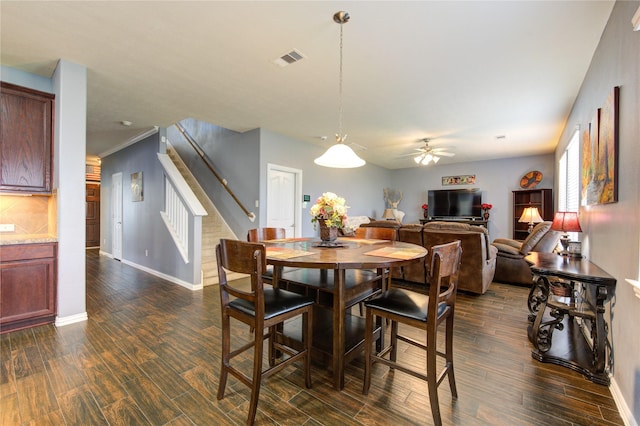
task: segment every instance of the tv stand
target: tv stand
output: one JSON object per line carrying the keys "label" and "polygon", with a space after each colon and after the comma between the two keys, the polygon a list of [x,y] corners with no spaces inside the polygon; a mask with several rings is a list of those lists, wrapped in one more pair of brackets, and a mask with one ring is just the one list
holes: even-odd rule
{"label": "tv stand", "polygon": [[457,218],[431,218],[429,219],[420,219],[420,223],[423,224],[431,222],[439,221],[450,222],[462,223],[472,225],[482,226],[487,227],[488,222],[487,220],[479,219]]}

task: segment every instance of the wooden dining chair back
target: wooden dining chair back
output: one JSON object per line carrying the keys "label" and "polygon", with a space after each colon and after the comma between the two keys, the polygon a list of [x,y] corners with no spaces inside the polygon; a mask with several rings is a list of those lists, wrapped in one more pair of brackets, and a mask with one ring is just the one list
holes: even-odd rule
{"label": "wooden dining chair back", "polygon": [[[356,238],[385,240],[394,241],[398,240],[397,235],[397,230],[393,228],[375,227],[360,227],[355,230],[354,235]],[[381,287],[384,289],[390,286],[392,274],[391,270],[386,269],[382,271],[381,281],[382,283]],[[359,307],[360,315],[364,316],[364,309],[363,302],[359,302]]]}
{"label": "wooden dining chair back", "polygon": [[[457,391],[454,374],[453,359],[453,327],[459,268],[462,250],[460,240],[451,243],[430,247],[430,270],[429,291],[427,295],[408,290],[393,288],[365,302],[366,310],[365,343],[365,372],[363,388],[363,394],[368,394],[371,384],[372,366],[375,362],[379,362],[423,380],[427,381],[430,404],[435,425],[442,425],[437,390],[444,378],[448,378],[452,397],[457,400]],[[398,340],[422,349],[426,351],[426,373],[397,363]],[[389,345],[374,354],[372,346],[373,342],[374,317],[385,318],[391,321],[391,333]],[[425,331],[426,344],[408,337],[398,334],[398,323],[418,328]],[[445,321],[445,335],[444,353],[437,350],[437,327]],[[444,367],[438,372],[436,363],[437,355],[445,359]]]}
{"label": "wooden dining chair back", "polygon": [[256,228],[248,230],[247,241],[252,242],[259,242],[277,239],[281,239],[286,238],[286,232],[284,228],[266,227]]}
{"label": "wooden dining chair back", "polygon": [[[312,333],[312,314],[313,300],[305,296],[272,287],[264,288],[263,277],[265,270],[266,249],[263,244],[235,240],[221,239],[216,248],[218,267],[222,321],[222,355],[220,379],[217,396],[218,401],[223,398],[229,373],[251,389],[251,394],[247,424],[252,424],[255,418],[262,379],[279,371],[286,366],[298,360],[303,360],[306,387],[311,388],[311,372],[310,368]],[[283,321],[302,315],[302,340],[298,345],[303,349],[297,350],[282,343],[282,330],[278,327]],[[253,340],[231,351],[231,317],[248,325],[255,331],[248,336],[253,336]],[[232,359],[253,348],[253,371],[250,377],[231,364]],[[249,275],[250,286],[247,290],[247,279],[227,282],[227,271]],[[268,349],[269,368],[262,372],[264,339],[268,339]],[[281,360],[276,360],[276,351],[283,354]],[[266,327],[268,332],[264,333]]]}
{"label": "wooden dining chair back", "polygon": [[397,230],[393,228],[373,227],[358,227],[354,233],[356,238],[371,239],[375,239],[395,241],[398,240]]}

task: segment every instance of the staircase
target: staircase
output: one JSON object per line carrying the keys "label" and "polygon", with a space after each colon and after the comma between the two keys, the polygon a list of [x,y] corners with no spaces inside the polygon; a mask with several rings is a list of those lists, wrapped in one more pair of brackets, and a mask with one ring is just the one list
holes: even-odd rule
{"label": "staircase", "polygon": [[[167,154],[176,166],[185,180],[209,215],[202,217],[202,264],[203,286],[218,284],[218,278],[215,248],[221,238],[238,239],[226,224],[214,205],[193,176],[180,157],[170,144],[167,144]],[[227,277],[228,281],[244,277],[245,275],[227,272]]]}

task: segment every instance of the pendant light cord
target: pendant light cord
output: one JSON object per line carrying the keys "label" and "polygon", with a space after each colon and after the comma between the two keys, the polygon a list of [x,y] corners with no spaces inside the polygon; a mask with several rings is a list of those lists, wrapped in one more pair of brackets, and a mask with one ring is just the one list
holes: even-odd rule
{"label": "pendant light cord", "polygon": [[339,67],[339,117],[338,130],[339,132],[336,136],[336,140],[338,143],[342,143],[346,137],[343,137],[342,131],[343,101],[343,45],[343,23],[340,23],[340,44]]}

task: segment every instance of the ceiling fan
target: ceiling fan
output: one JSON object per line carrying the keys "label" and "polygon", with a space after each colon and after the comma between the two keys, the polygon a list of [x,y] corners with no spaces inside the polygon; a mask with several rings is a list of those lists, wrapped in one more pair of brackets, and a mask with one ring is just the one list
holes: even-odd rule
{"label": "ceiling fan", "polygon": [[402,157],[415,155],[414,160],[417,164],[422,165],[427,165],[431,162],[436,163],[440,160],[440,157],[452,157],[456,154],[447,151],[443,148],[433,148],[429,146],[430,138],[425,138],[420,140],[420,142],[424,142],[424,146],[416,149],[418,152],[417,156],[415,153],[403,155]]}

